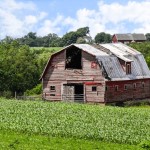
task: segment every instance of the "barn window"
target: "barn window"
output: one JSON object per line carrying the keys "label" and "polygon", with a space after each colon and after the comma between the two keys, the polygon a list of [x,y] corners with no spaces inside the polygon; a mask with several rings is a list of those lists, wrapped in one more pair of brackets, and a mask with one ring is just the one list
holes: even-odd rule
{"label": "barn window", "polygon": [[142,83],[142,88],[146,87],[145,86],[145,83],[143,81]]}
{"label": "barn window", "polygon": [[118,85],[115,85],[115,91],[118,91],[119,88]]}
{"label": "barn window", "polygon": [[91,68],[96,69],[97,69],[97,63],[95,62],[91,62]]}
{"label": "barn window", "polygon": [[133,84],[133,89],[136,89],[136,83]]}
{"label": "barn window", "polygon": [[127,90],[127,85],[124,85],[124,90]]}
{"label": "barn window", "polygon": [[50,96],[55,96],[55,94],[50,94]]}
{"label": "barn window", "polygon": [[96,86],[92,86],[92,91],[94,91],[92,92],[97,91],[97,87]]}
{"label": "barn window", "polygon": [[108,86],[105,86],[105,91],[108,91]]}
{"label": "barn window", "polygon": [[55,91],[55,86],[50,86],[50,91]]}
{"label": "barn window", "polygon": [[127,64],[126,67],[126,74],[131,74],[131,63],[129,64]]}
{"label": "barn window", "polygon": [[82,69],[81,56],[81,50],[73,46],[72,48],[66,50],[66,63],[65,68],[68,69]]}

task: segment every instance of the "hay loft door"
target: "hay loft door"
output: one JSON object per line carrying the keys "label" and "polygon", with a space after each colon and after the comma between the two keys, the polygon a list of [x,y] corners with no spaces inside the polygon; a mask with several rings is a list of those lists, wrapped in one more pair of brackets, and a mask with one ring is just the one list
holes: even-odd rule
{"label": "hay loft door", "polygon": [[63,87],[63,92],[62,97],[63,101],[78,102],[84,102],[84,85],[82,84],[64,84]]}

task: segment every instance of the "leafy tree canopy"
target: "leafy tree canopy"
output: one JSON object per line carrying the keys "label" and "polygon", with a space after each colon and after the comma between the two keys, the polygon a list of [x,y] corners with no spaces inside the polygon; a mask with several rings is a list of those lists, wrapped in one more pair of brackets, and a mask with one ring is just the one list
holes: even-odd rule
{"label": "leafy tree canopy", "polygon": [[112,41],[111,36],[110,34],[103,32],[99,33],[95,36],[95,43],[110,43]]}
{"label": "leafy tree canopy", "polygon": [[28,46],[24,45],[25,46],[21,46],[17,41],[13,41],[12,43],[1,43],[0,46],[0,87],[0,91],[6,90],[14,92],[15,91],[19,92],[23,92],[27,89],[30,89],[35,86],[38,82],[39,77],[38,66],[35,58],[35,54],[30,50]]}
{"label": "leafy tree canopy", "polygon": [[148,33],[144,36],[146,36],[147,41],[150,41],[150,33]]}
{"label": "leafy tree canopy", "polygon": [[147,63],[150,69],[150,42],[145,42],[141,43],[132,43],[128,45],[134,48],[143,54],[144,58],[145,58]]}

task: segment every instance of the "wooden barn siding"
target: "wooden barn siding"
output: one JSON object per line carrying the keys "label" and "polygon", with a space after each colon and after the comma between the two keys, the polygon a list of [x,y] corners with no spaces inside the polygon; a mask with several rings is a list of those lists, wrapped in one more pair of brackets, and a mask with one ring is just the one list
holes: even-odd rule
{"label": "wooden barn siding", "polygon": [[115,34],[112,38],[112,42],[115,43],[117,43],[118,42]]}
{"label": "wooden barn siding", "polygon": [[[54,101],[61,100],[61,87],[63,83],[82,83],[84,84],[85,92],[84,94],[86,94],[85,99],[86,102],[104,102],[104,95],[105,85],[104,78],[102,75],[102,73],[98,64],[96,69],[92,68],[91,67],[91,62],[96,61],[95,57],[85,52],[82,52],[82,70],[75,69],[71,69],[65,70],[65,51],[63,51],[51,59],[51,63],[44,77],[43,86],[43,95],[45,99]],[[94,85],[86,85],[86,82],[96,83],[100,83],[100,85],[97,85],[97,90],[96,92],[92,92],[92,86]],[[50,92],[50,86],[56,86],[56,91],[54,92]],[[55,96],[50,96],[50,94],[55,94]]]}
{"label": "wooden barn siding", "polygon": [[[105,101],[108,102],[123,101],[136,99],[140,99],[149,98],[150,96],[150,79],[140,79],[142,80],[138,79],[140,80],[123,81],[110,81],[106,82],[107,90],[105,93]],[[115,85],[118,85],[118,91],[115,91]],[[124,89],[124,85],[127,85],[128,89],[126,90]],[[136,87],[134,90],[133,85],[135,83],[136,83]],[[142,82],[144,82],[144,89],[142,86]]]}

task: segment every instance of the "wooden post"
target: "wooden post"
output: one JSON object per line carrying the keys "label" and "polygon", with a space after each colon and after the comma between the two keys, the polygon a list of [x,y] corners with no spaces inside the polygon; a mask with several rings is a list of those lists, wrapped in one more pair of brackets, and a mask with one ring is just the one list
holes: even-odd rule
{"label": "wooden post", "polygon": [[15,90],[15,99],[17,99],[17,92]]}

